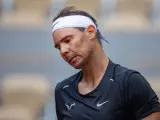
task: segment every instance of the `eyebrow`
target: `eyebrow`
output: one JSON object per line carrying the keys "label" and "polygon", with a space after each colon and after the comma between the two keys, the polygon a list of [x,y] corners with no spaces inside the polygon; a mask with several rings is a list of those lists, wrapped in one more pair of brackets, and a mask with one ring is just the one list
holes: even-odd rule
{"label": "eyebrow", "polygon": [[[66,35],[68,36],[64,36],[60,41],[60,42],[65,40],[66,38],[74,36],[72,35]],[[55,44],[55,48],[58,48],[58,44]]]}

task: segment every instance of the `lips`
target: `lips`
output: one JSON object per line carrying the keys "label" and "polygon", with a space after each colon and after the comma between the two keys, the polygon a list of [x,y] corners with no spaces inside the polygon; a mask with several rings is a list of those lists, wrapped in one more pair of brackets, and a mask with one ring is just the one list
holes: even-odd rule
{"label": "lips", "polygon": [[76,56],[74,56],[69,59],[69,63],[73,63],[72,62]]}

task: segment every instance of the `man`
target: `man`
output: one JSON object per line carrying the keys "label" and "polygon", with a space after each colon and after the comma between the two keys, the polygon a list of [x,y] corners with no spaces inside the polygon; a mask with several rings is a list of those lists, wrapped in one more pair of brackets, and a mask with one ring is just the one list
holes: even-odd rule
{"label": "man", "polygon": [[138,72],[121,66],[112,62],[105,54],[102,47],[101,41],[103,37],[98,30],[96,20],[90,15],[87,12],[74,9],[73,7],[67,7],[60,12],[53,20],[52,31],[53,38],[55,46],[60,52],[63,59],[73,67],[76,69],[80,69],[80,71],[76,74],[57,84],[55,91],[56,111],[58,120],[138,120],[142,119],[147,120],[160,120],[160,105],[157,96],[143,76]]}

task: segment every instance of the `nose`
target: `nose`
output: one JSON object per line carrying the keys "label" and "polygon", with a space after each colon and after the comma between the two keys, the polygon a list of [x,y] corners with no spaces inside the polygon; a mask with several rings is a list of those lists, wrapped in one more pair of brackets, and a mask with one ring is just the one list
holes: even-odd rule
{"label": "nose", "polygon": [[66,56],[66,55],[69,51],[69,46],[65,44],[61,44],[60,48],[60,52],[63,58],[64,57]]}

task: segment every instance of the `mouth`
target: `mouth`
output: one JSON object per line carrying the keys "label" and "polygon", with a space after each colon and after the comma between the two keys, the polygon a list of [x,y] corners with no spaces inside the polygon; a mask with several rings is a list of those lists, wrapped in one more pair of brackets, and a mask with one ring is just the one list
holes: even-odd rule
{"label": "mouth", "polygon": [[75,60],[73,59],[77,57],[75,56],[71,57],[68,61],[70,62],[68,63],[72,63],[72,61]]}

